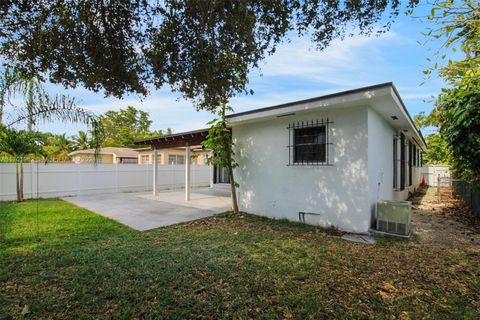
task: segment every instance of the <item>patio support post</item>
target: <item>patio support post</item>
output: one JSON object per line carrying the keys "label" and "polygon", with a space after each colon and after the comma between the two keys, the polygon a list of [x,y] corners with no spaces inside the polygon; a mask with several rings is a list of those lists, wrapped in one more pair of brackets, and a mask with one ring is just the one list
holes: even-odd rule
{"label": "patio support post", "polygon": [[190,148],[188,142],[186,143],[185,156],[185,201],[189,201],[190,199],[190,172],[191,167],[190,152]]}
{"label": "patio support post", "polygon": [[[210,166],[210,188],[213,188],[214,186],[214,165],[212,164],[208,165]],[[212,157],[213,156],[213,152],[212,152],[208,154],[208,157]]]}
{"label": "patio support post", "polygon": [[158,167],[158,151],[155,145],[153,148],[153,160],[152,158],[153,166],[153,195],[156,196],[157,194],[157,185]]}

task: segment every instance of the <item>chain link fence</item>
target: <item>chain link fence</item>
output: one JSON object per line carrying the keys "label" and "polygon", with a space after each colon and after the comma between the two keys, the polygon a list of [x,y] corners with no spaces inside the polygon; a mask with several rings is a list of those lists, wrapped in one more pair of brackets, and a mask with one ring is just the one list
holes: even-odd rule
{"label": "chain link fence", "polygon": [[480,187],[473,186],[468,182],[464,180],[458,179],[454,179],[450,177],[441,177],[440,174],[437,178],[437,194],[438,202],[440,203],[448,198],[452,198],[456,196],[463,200],[465,204],[469,206],[475,216],[480,217]]}

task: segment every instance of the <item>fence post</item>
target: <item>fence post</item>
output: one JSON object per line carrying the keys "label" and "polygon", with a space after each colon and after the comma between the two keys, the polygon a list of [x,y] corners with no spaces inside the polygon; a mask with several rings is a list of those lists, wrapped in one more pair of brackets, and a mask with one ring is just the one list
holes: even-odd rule
{"label": "fence post", "polygon": [[30,199],[33,199],[33,164],[34,160],[31,160],[30,163]]}
{"label": "fence post", "polygon": [[438,174],[437,177],[437,195],[438,203],[442,202],[441,201],[440,190],[440,174]]}
{"label": "fence post", "polygon": [[115,166],[115,182],[116,180],[115,187],[115,192],[118,193],[119,186],[117,185],[119,185],[118,178],[118,163],[116,163]]}

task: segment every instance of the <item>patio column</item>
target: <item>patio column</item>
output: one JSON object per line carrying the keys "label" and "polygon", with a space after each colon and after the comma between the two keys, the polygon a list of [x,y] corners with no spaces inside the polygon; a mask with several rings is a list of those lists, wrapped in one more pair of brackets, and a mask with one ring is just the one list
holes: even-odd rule
{"label": "patio column", "polygon": [[190,171],[191,167],[190,162],[191,164],[190,155],[190,148],[188,142],[186,143],[185,156],[185,201],[189,201],[190,199]]}
{"label": "patio column", "polygon": [[156,196],[157,194],[157,185],[158,167],[158,151],[156,147],[157,146],[154,146],[153,153],[153,160],[152,158],[153,166],[153,195]]}
{"label": "patio column", "polygon": [[[214,166],[213,164],[209,164],[210,168],[210,188],[213,188],[214,186]],[[213,156],[213,152],[212,152],[208,154],[208,156],[209,158]]]}

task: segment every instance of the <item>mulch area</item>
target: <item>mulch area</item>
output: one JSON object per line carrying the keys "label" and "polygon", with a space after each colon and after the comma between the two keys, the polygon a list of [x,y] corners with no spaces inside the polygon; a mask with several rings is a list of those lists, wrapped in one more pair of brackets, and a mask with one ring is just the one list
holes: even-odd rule
{"label": "mulch area", "polygon": [[436,188],[431,188],[422,188],[417,191],[411,199],[413,207],[412,223],[414,228],[414,233],[420,243],[435,244],[453,246],[470,246],[480,250],[480,218],[473,215],[469,208],[448,189],[441,189],[439,198]]}

